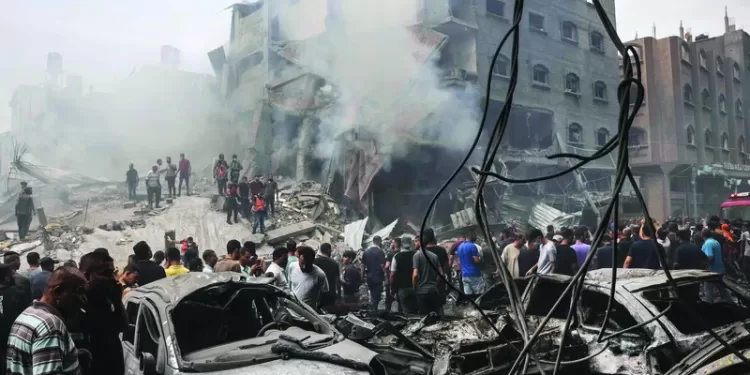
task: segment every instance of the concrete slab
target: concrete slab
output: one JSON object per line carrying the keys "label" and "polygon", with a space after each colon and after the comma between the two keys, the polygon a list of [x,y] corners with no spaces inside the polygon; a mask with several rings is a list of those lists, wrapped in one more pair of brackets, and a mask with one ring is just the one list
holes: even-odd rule
{"label": "concrete slab", "polygon": [[123,204],[123,208],[125,209],[129,209],[134,208],[138,205],[137,204],[135,201],[130,201],[132,202],[126,202]]}
{"label": "concrete slab", "polygon": [[267,232],[267,243],[274,245],[281,243],[285,241],[290,238],[296,237],[296,236],[312,232],[316,229],[316,225],[309,221],[306,221],[283,227]]}

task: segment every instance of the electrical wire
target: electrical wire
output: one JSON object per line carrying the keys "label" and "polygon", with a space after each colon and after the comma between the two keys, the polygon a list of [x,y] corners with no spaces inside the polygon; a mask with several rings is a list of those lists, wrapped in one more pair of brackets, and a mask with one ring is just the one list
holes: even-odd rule
{"label": "electrical wire", "polygon": [[[472,168],[473,172],[480,176],[477,186],[475,205],[477,224],[488,244],[509,297],[511,314],[519,326],[524,344],[508,374],[517,374],[520,365],[524,374],[530,359],[534,357],[532,349],[553,313],[568,294],[572,293],[571,302],[553,370],[554,375],[562,365],[576,362],[561,362],[561,356],[576,304],[583,290],[586,273],[599,248],[610,219],[614,215],[614,222],[618,222],[618,210],[619,196],[626,178],[631,183],[645,215],[645,224],[655,233],[655,226],[649,215],[645,202],[629,167],[628,150],[628,134],[636,115],[644,100],[645,90],[640,80],[641,69],[638,51],[632,46],[625,46],[619,38],[614,27],[599,0],[593,0],[593,5],[607,32],[623,59],[624,79],[617,88],[620,108],[618,120],[618,133],[591,156],[584,157],[575,154],[563,153],[548,156],[549,159],[566,158],[579,160],[574,165],[562,171],[548,176],[526,179],[510,179],[491,171],[509,119],[518,75],[518,54],[520,38],[519,24],[523,13],[523,0],[515,2],[513,24],[495,51],[490,67],[494,66],[502,47],[512,33],[514,42],[511,60],[511,76],[506,98],[490,137],[481,168]],[[613,187],[612,198],[598,226],[591,249],[581,267],[534,332],[529,336],[520,295],[507,267],[497,256],[497,248],[491,237],[484,198],[484,187],[489,177],[516,184],[537,182],[551,179],[573,172],[591,162],[609,154],[617,148],[618,152],[615,187]],[[438,199],[464,167],[481,138],[488,115],[491,92],[492,74],[491,67],[488,76],[483,114],[479,129],[470,150],[451,176],[441,187],[430,202],[420,227],[420,243],[425,244],[424,232],[427,222]],[[679,303],[691,304],[691,300],[680,298],[677,286],[668,268],[665,252],[652,237],[656,253],[666,277],[671,292]],[[616,287],[616,269],[613,265],[610,292],[604,321],[596,341],[601,342],[634,329],[634,326],[604,338],[604,328],[609,320]],[[717,341],[747,363],[747,359],[735,348],[730,345],[711,329],[703,329]],[[687,309],[690,318],[699,327],[705,327],[693,309]],[[474,301],[470,303],[477,308],[481,315],[500,336],[500,332]],[[464,294],[438,272],[445,283],[460,295]],[[644,326],[663,316],[664,312],[640,325]],[[631,87],[636,87],[635,100],[631,106]],[[437,272],[438,268],[429,258],[425,257],[432,268]],[[544,373],[539,366],[540,360],[534,360],[540,372]],[[617,255],[617,245],[615,241],[613,254]],[[426,251],[423,245],[421,250]]]}

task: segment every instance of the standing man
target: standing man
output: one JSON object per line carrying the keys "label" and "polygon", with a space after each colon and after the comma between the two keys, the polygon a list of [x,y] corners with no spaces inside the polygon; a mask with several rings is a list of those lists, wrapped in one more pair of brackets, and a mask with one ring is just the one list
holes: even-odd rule
{"label": "standing man", "polygon": [[278,192],[278,183],[274,179],[274,175],[269,175],[266,182],[265,187],[265,196],[267,204],[267,213],[271,216],[275,214],[275,202],[277,198]]}
{"label": "standing man", "polygon": [[159,169],[158,165],[154,165],[147,175],[146,179],[147,193],[149,207],[153,209],[154,207],[154,202],[156,208],[160,208],[159,207],[161,192],[160,176]]}
{"label": "standing man", "polygon": [[[452,283],[452,276],[450,270],[450,266],[448,253],[446,249],[437,245],[437,240],[433,228],[426,228],[423,234],[424,239],[426,242],[424,249],[436,255],[442,271],[449,283]],[[438,290],[442,299],[441,306],[445,303],[448,293],[448,287],[445,282],[441,277],[438,281]],[[415,241],[415,247],[417,251],[422,247],[419,241],[419,237]]]}
{"label": "standing man", "polygon": [[373,245],[365,251],[362,256],[361,274],[363,279],[365,279],[370,292],[371,308],[373,311],[377,311],[382,294],[384,276],[385,254],[381,248],[382,244],[382,238],[376,235],[373,239]]}
{"label": "standing man", "polygon": [[87,282],[80,270],[70,267],[61,267],[55,271],[49,280],[41,300],[36,302],[21,313],[12,325],[7,347],[6,373],[16,375],[53,374],[80,374],[81,370],[78,359],[78,352],[65,322],[78,321],[81,309],[85,307]]}
{"label": "standing man", "polygon": [[24,240],[28,233],[32,219],[36,212],[32,196],[32,189],[27,186],[19,196],[15,208],[15,214],[17,219],[19,239]]}
{"label": "standing man", "polygon": [[[721,245],[717,240],[716,237],[720,235],[708,228],[704,228],[701,234],[704,240],[704,242],[701,249],[708,259],[707,260],[707,270],[713,272],[723,275],[725,273],[725,269]],[[714,288],[718,289],[721,300],[731,303],[732,300],[725,286],[720,282],[704,282],[703,285],[705,297],[708,303],[713,303],[715,300]]]}
{"label": "standing man", "polygon": [[240,203],[240,197],[237,185],[236,183],[230,183],[226,191],[225,198],[226,196],[227,222],[229,225],[233,224],[231,220],[233,215],[234,223],[238,223],[238,211]]}
{"label": "standing man", "polygon": [[218,258],[214,250],[208,249],[203,252],[202,257],[204,263],[204,267],[202,272],[207,273],[214,273],[214,268],[218,261]]}
{"label": "standing man", "polygon": [[315,251],[311,248],[307,246],[298,247],[299,261],[290,265],[290,275],[289,282],[292,293],[301,301],[305,303],[317,311],[321,294],[329,291],[329,287],[325,273],[319,267],[314,264],[315,255]]}
{"label": "standing man", "polygon": [[134,169],[134,165],[130,162],[129,167],[126,173],[126,182],[128,186],[128,192],[130,200],[136,200],[136,191],[139,179],[137,170]]}
{"label": "standing man", "polygon": [[414,314],[418,312],[418,308],[417,299],[413,282],[413,275],[415,268],[413,263],[416,252],[413,247],[411,238],[405,236],[401,238],[398,238],[401,248],[393,257],[390,263],[390,293],[398,298],[399,307],[401,312],[408,314]]}
{"label": "standing man", "polygon": [[274,278],[273,285],[278,287],[284,289],[288,286],[285,270],[288,262],[288,251],[286,247],[278,247],[274,249],[272,256],[273,261],[266,270],[266,276]]}
{"label": "standing man", "polygon": [[[0,353],[7,353],[7,343],[10,335],[11,327],[18,316],[29,306],[30,302],[23,295],[19,295],[19,290],[15,286],[13,278],[13,266],[9,264],[0,264],[0,312],[3,316],[0,320]],[[0,374],[4,374],[6,369],[5,355],[0,355]]]}
{"label": "standing man", "polygon": [[341,286],[343,293],[344,302],[348,304],[358,303],[358,294],[362,281],[360,272],[353,264],[353,262],[356,257],[356,252],[349,250],[344,252],[342,259],[344,266],[344,268],[341,279]]}
{"label": "standing man", "polygon": [[181,260],[181,256],[180,251],[176,248],[172,247],[166,250],[166,254],[167,266],[165,270],[166,277],[176,276],[184,274],[190,272],[187,268],[182,265]]}
{"label": "standing man", "polygon": [[232,160],[229,167],[230,173],[230,179],[232,183],[238,183],[240,175],[240,173],[243,168],[243,167],[237,158],[237,155],[233,155]]}
{"label": "standing man", "polygon": [[14,287],[18,289],[18,295],[30,304],[32,300],[31,294],[31,286],[29,278],[22,275],[17,271],[20,269],[20,255],[14,251],[6,251],[3,255],[3,264],[11,265],[13,271]]}
{"label": "standing man", "polygon": [[41,271],[33,274],[30,278],[32,297],[33,300],[37,300],[41,298],[44,292],[44,290],[50,277],[54,270],[55,264],[56,263],[52,258],[48,257],[41,258]]}
{"label": "standing man", "polygon": [[241,266],[239,262],[240,256],[240,250],[242,246],[238,240],[230,240],[227,244],[227,256],[216,264],[214,268],[215,272],[226,272],[228,271],[240,273],[241,271]]}
{"label": "standing man", "polygon": [[41,271],[40,267],[40,256],[38,252],[32,251],[27,254],[26,259],[27,257],[27,262],[29,266],[28,270],[22,271],[19,273],[23,276],[29,278],[34,274]]}
{"label": "standing man", "polygon": [[526,242],[525,237],[522,233],[516,236],[515,241],[507,245],[502,251],[501,260],[505,265],[508,269],[512,277],[516,278],[521,276],[519,268],[519,258]]}
{"label": "standing man", "polygon": [[571,247],[575,252],[578,266],[581,266],[585,260],[591,248],[589,244],[584,243],[584,239],[587,232],[585,227],[577,227],[574,233],[575,239],[575,243]]}
{"label": "standing man", "polygon": [[547,240],[539,229],[535,229],[531,231],[527,237],[529,239],[527,245],[531,249],[539,249],[539,257],[536,264],[526,273],[527,276],[531,275],[535,270],[538,274],[544,275],[553,273],[555,269],[555,265],[557,254],[555,245],[553,241]]}
{"label": "standing man", "polygon": [[167,169],[167,167],[163,164],[162,159],[157,159],[156,163],[158,172],[160,190],[159,188],[158,193],[159,200],[161,200],[161,195],[162,191],[161,187],[164,186],[161,184],[162,178],[166,175]]}
{"label": "standing man", "polygon": [[[438,273],[443,273],[439,266],[439,259],[433,252],[423,250],[415,253],[413,257],[413,268],[412,283],[416,297],[418,310],[419,314],[425,314],[436,313],[442,316],[442,299],[437,288]],[[480,282],[483,282],[480,272],[477,276],[470,276],[473,278],[478,278]],[[474,247],[474,251],[478,253],[477,247]],[[430,263],[438,267],[433,268]],[[467,284],[464,283],[465,289]],[[438,272],[434,272],[436,268]],[[460,246],[459,253],[461,253]]]}
{"label": "standing man", "polygon": [[466,240],[456,250],[461,266],[464,293],[468,296],[473,299],[484,293],[485,286],[480,267],[481,258],[479,250],[476,244],[477,237],[475,232],[471,232]]}
{"label": "standing man", "polygon": [[219,195],[224,196],[227,183],[228,179],[228,165],[224,159],[224,155],[220,153],[219,158],[214,166],[214,171],[213,175],[216,182],[218,186]]}
{"label": "standing man", "polygon": [[676,270],[685,269],[705,270],[707,267],[708,258],[702,250],[701,248],[691,242],[691,234],[689,229],[677,230],[677,240],[680,244],[677,247],[674,253],[674,262],[672,268]]}
{"label": "standing man", "polygon": [[663,247],[659,244],[654,245],[652,238],[653,234],[652,230],[644,223],[641,224],[640,235],[640,240],[636,241],[631,245],[623,265],[623,268],[639,268],[656,270],[660,269],[659,259],[656,253],[658,251],[663,251]]}
{"label": "standing man", "polygon": [[158,263],[151,261],[152,254],[150,246],[144,241],[140,241],[132,248],[136,259],[136,263],[139,273],[139,285],[143,286],[157,280],[165,278],[166,274],[164,268]]}
{"label": "standing man", "polygon": [[166,159],[165,178],[167,183],[168,189],[168,197],[172,198],[176,197],[177,193],[175,183],[177,176],[178,170],[177,165],[173,164],[171,160],[171,157],[167,156]]}
{"label": "standing man", "polygon": [[191,169],[191,165],[189,160],[185,158],[185,154],[181,152],[179,163],[179,183],[177,196],[181,196],[181,190],[184,180],[186,187],[186,195],[190,197],[190,188],[189,179],[192,171]]}
{"label": "standing man", "polygon": [[261,177],[260,175],[256,175],[253,180],[253,181],[250,182],[250,192],[251,196],[255,196],[264,193],[265,187],[262,181],[261,182]]}
{"label": "standing man", "polygon": [[[391,240],[390,248],[386,255],[385,272],[386,293],[385,294],[385,310],[389,312],[391,311],[393,302],[394,302],[396,295],[391,285],[391,267],[394,256],[401,250],[402,246],[402,238],[396,237]],[[398,311],[401,312],[403,308],[399,305]]]}
{"label": "standing man", "polygon": [[250,185],[248,181],[247,177],[243,176],[241,181],[238,186],[239,193],[240,199],[240,211],[242,216],[247,220],[251,220],[250,215]]}
{"label": "standing man", "polygon": [[329,291],[321,293],[320,305],[323,307],[334,305],[336,303],[336,299],[340,296],[339,291],[340,289],[338,281],[340,273],[340,268],[338,262],[331,258],[332,250],[331,244],[327,243],[323,243],[320,247],[318,254],[314,261],[314,264],[321,269],[322,269],[326,276],[329,287]]}
{"label": "standing man", "polygon": [[258,194],[253,197],[253,205],[252,210],[254,219],[252,233],[255,234],[258,230],[262,233],[265,233],[265,224],[266,206],[262,194]]}

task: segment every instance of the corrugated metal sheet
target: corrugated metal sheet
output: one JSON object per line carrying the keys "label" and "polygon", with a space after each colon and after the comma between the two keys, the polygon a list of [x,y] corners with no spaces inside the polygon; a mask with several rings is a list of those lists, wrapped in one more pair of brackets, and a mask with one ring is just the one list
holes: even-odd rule
{"label": "corrugated metal sheet", "polygon": [[361,248],[365,230],[369,217],[344,225],[344,241],[351,249],[356,250]]}
{"label": "corrugated metal sheet", "polygon": [[528,222],[532,227],[543,230],[549,225],[553,225],[556,229],[565,226],[570,227],[575,225],[581,216],[580,212],[573,214],[567,214],[550,206],[543,203],[538,203],[532,207]]}

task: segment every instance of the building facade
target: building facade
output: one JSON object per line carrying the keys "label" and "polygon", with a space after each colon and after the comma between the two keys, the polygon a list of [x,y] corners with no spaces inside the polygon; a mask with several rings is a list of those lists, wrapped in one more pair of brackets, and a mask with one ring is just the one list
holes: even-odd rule
{"label": "building facade", "polygon": [[[589,155],[608,141],[617,131],[618,108],[616,91],[620,78],[618,67],[618,52],[608,37],[592,3],[586,0],[554,1],[526,0],[521,27],[518,83],[516,87],[513,110],[500,157],[512,177],[527,178],[548,175],[568,166],[568,162],[547,159],[546,155],[561,152]],[[487,74],[492,71],[491,111],[492,126],[498,114],[508,88],[511,64],[512,39],[506,43],[495,66],[490,66],[492,57],[499,43],[512,24],[514,1],[478,0],[474,2],[478,23],[477,62],[480,85],[485,86]],[[516,194],[541,195],[544,202],[567,212],[575,212],[595,201],[600,208],[606,201],[606,193],[610,188],[614,159],[608,156],[588,165],[580,172],[537,184],[525,192],[523,187],[514,188]],[[615,24],[615,5],[613,0],[603,0],[602,4],[612,23]]]}
{"label": "building facade", "polygon": [[749,190],[750,170],[747,153],[748,124],[744,111],[745,98],[750,94],[748,67],[750,48],[750,36],[742,30],[735,30],[726,17],[726,33],[713,39],[701,34],[695,38],[681,27],[680,35],[657,39],[653,37],[641,38],[627,43],[635,46],[640,53],[645,91],[645,101],[631,130],[629,148],[634,173],[640,177],[640,184],[652,216],[659,219],[675,216],[698,217],[718,214],[720,203],[727,199],[727,195],[738,190]]}

